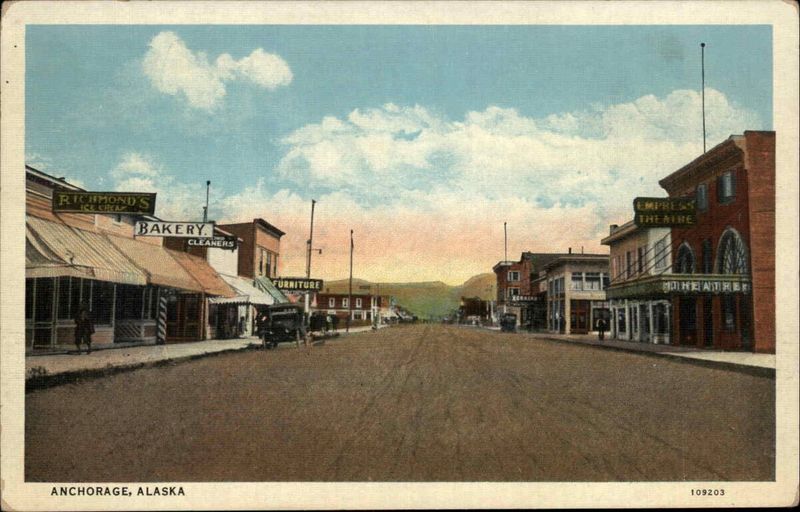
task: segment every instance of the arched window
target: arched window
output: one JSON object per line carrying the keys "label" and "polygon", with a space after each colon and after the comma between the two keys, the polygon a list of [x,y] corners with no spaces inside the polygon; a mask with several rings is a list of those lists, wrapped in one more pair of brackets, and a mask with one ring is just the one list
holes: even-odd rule
{"label": "arched window", "polygon": [[694,254],[690,246],[685,242],[679,247],[674,267],[674,273],[683,274],[691,274],[695,272],[695,259]]}
{"label": "arched window", "polygon": [[723,234],[720,239],[718,251],[718,263],[717,261],[718,272],[722,274],[748,274],[748,261],[747,250],[739,234],[733,228],[728,228]]}
{"label": "arched window", "polygon": [[701,251],[702,265],[702,273],[709,274],[713,272],[713,262],[711,250],[711,241],[707,239],[702,241]]}

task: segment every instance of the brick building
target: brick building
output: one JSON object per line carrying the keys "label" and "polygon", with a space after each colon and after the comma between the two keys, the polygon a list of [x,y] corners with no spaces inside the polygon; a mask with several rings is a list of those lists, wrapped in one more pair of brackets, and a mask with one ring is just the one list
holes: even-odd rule
{"label": "brick building", "polygon": [[492,268],[496,275],[497,301],[496,312],[501,313],[513,313],[517,315],[517,325],[525,328],[540,329],[546,329],[546,289],[542,284],[543,277],[541,273],[547,264],[563,254],[557,253],[543,253],[523,252],[519,261],[500,261]]}
{"label": "brick building", "polygon": [[[352,321],[361,321],[372,322],[375,316],[390,316],[391,297],[387,296],[375,295],[367,293],[354,293],[350,295],[346,293],[329,293],[317,293],[314,311],[320,311],[330,315],[335,315],[345,321],[350,313]],[[352,304],[348,303],[352,298]]]}
{"label": "brick building", "polygon": [[227,224],[221,224],[216,227],[236,236],[242,240],[238,252],[239,262],[238,267],[240,276],[247,277],[253,279],[260,277],[274,278],[278,276],[278,272],[281,238],[285,233],[261,218],[256,218],[251,222]]}
{"label": "brick building", "polygon": [[743,135],[733,136],[658,182],[672,198],[696,198],[697,224],[686,228],[672,228],[673,275],[668,282],[662,282],[662,288],[670,291],[673,313],[672,324],[674,343],[728,350],[740,349],[772,353],[775,346],[775,133],[766,131],[745,131]]}

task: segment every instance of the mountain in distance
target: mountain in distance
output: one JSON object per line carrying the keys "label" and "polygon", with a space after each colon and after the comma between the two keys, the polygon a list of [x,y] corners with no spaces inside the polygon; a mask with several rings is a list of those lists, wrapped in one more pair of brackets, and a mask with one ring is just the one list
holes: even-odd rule
{"label": "mountain in distance", "polygon": [[[450,314],[459,307],[461,297],[478,297],[485,300],[493,300],[496,296],[496,281],[494,273],[484,273],[472,277],[462,284],[455,286],[448,285],[440,281],[400,283],[374,283],[366,280],[354,278],[352,288],[353,293],[373,293],[392,296],[397,304],[407,309],[420,318],[440,318]],[[348,293],[348,279],[328,281],[323,284],[322,293]]]}

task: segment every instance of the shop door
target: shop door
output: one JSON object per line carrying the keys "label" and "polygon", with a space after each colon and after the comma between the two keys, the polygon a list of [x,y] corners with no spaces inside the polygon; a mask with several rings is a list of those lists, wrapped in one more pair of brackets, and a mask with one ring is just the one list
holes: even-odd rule
{"label": "shop door", "polygon": [[571,302],[571,318],[570,316],[571,323],[570,327],[571,333],[580,334],[584,334],[588,333],[589,327],[589,320],[590,302],[583,300],[575,300]]}
{"label": "shop door", "polygon": [[684,296],[679,299],[680,303],[679,308],[679,342],[683,345],[696,345],[697,341],[696,337],[697,323],[696,298]]}
{"label": "shop door", "polygon": [[51,278],[41,278],[37,279],[26,279],[26,315],[28,331],[25,337],[30,340],[33,349],[45,349],[52,348],[54,344],[54,327],[56,298],[56,280]]}
{"label": "shop door", "polygon": [[167,307],[167,341],[189,341],[198,340],[200,336],[200,295],[196,294],[169,296]]}
{"label": "shop door", "polygon": [[639,312],[638,316],[640,325],[639,332],[639,342],[649,342],[651,333],[650,332],[650,325],[649,304],[641,304],[639,307]]}
{"label": "shop door", "polygon": [[704,346],[708,348],[713,346],[714,343],[713,338],[713,321],[712,296],[705,296],[703,299],[703,334]]}

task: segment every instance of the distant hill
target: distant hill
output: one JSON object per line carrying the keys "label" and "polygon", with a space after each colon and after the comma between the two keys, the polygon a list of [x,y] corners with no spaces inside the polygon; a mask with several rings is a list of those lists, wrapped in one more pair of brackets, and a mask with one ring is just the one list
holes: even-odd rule
{"label": "distant hill", "polygon": [[[436,318],[446,316],[458,308],[461,297],[479,297],[486,300],[494,299],[496,294],[495,276],[492,272],[473,276],[460,286],[451,286],[439,281],[403,283],[373,283],[366,280],[353,278],[353,293],[364,293],[371,292],[393,296],[397,303],[422,318],[432,317]],[[348,293],[348,279],[324,282],[323,293]]]}

